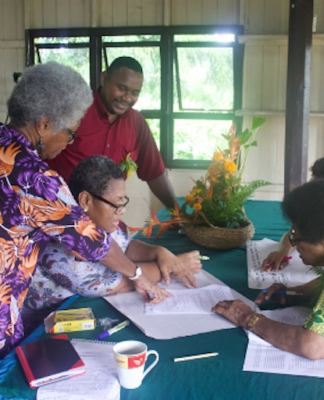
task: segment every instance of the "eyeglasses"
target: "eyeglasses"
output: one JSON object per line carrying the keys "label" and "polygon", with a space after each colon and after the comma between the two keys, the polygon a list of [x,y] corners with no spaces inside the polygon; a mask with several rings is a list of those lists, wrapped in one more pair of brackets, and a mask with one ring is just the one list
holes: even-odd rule
{"label": "eyeglasses", "polygon": [[288,236],[289,240],[289,241],[292,247],[295,247],[298,242],[303,241],[303,238],[299,237],[300,238],[296,238],[293,236],[297,233],[296,232],[293,228],[290,231],[289,238]]}
{"label": "eyeglasses", "polygon": [[115,208],[115,214],[119,214],[124,207],[126,207],[130,200],[129,199],[126,195],[125,197],[126,201],[124,204],[118,206],[114,204],[100,196],[97,195],[90,192],[89,192],[93,197],[111,206],[111,207]]}
{"label": "eyeglasses", "polygon": [[68,128],[64,128],[65,131],[69,134],[68,143],[69,143],[73,140],[74,140],[78,133],[77,131],[73,131]]}

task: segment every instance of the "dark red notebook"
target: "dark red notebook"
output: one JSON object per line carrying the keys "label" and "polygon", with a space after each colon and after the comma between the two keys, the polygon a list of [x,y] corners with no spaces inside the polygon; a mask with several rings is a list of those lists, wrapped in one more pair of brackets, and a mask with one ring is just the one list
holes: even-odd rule
{"label": "dark red notebook", "polygon": [[42,385],[65,379],[81,374],[85,373],[85,365],[81,359],[66,335],[62,335],[19,346],[16,349],[17,354],[28,381],[31,388],[36,388]]}

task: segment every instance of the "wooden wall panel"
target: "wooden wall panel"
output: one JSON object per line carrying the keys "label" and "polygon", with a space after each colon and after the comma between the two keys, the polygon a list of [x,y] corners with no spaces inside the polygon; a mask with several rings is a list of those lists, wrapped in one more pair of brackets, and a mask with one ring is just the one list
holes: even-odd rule
{"label": "wooden wall panel", "polygon": [[24,50],[21,46],[20,48],[10,48],[0,49],[0,57],[1,61],[0,66],[0,111],[6,110],[6,103],[13,89],[14,85],[13,76],[13,72],[21,72],[24,68]]}
{"label": "wooden wall panel", "polygon": [[44,25],[43,4],[43,0],[25,0],[25,11],[26,15],[25,22],[25,29],[31,29],[40,28],[40,29],[45,27]]}
{"label": "wooden wall panel", "polygon": [[43,23],[44,27],[49,28],[55,28],[58,26],[57,17],[58,12],[57,11],[57,2],[52,0],[43,0]]}
{"label": "wooden wall panel", "polygon": [[202,0],[202,23],[208,25],[215,24],[217,23],[218,7],[217,1],[213,0]]}
{"label": "wooden wall panel", "polygon": [[172,25],[185,25],[208,24],[239,24],[240,18],[240,0],[172,0]]}
{"label": "wooden wall panel", "polygon": [[24,10],[24,5],[23,0],[0,0],[0,40],[24,40],[24,20],[23,16]]}
{"label": "wooden wall panel", "polygon": [[245,33],[250,35],[253,34],[263,34],[264,26],[264,17],[265,19],[264,10],[264,0],[245,0],[244,5],[245,3],[244,12],[244,17]]}
{"label": "wooden wall panel", "polygon": [[288,33],[289,11],[289,0],[245,0],[244,15],[244,22],[247,34],[284,34]]}
{"label": "wooden wall panel", "polygon": [[142,0],[143,7],[142,12],[142,20],[143,26],[152,26],[163,25],[164,23],[164,1],[162,0]]}
{"label": "wooden wall panel", "polygon": [[142,19],[143,9],[142,0],[132,0],[127,2],[127,25],[130,26],[142,26]]}
{"label": "wooden wall panel", "polygon": [[202,23],[202,0],[187,0],[187,18],[186,23],[189,25],[201,25]]}
{"label": "wooden wall panel", "polygon": [[316,29],[316,33],[324,33],[324,4],[323,0],[314,0],[314,14],[315,14],[317,18]]}
{"label": "wooden wall panel", "polygon": [[185,0],[172,0],[171,11],[171,25],[184,25],[186,24],[187,10],[187,1]]}
{"label": "wooden wall panel", "polygon": [[[273,200],[282,200],[284,177],[283,171],[284,167],[284,143],[285,139],[283,133],[285,125],[285,116],[266,116],[266,122],[259,130],[256,136],[257,143],[257,147],[251,148],[249,153],[243,178],[244,184],[259,179],[266,180],[274,184],[257,190],[255,198]],[[244,128],[250,128],[252,124],[252,117],[244,117]]]}
{"label": "wooden wall panel", "polygon": [[278,67],[279,65],[278,82],[278,110],[285,110],[286,106],[286,102],[287,80],[287,73],[286,73],[288,65],[288,46],[279,46],[279,62]]}
{"label": "wooden wall panel", "polygon": [[[265,46],[263,50],[262,75],[262,100],[261,104],[262,110],[266,110],[273,111],[278,110],[278,85],[277,85],[279,73],[279,46]],[[252,86],[249,90],[253,90]],[[264,79],[265,76],[268,79]]]}
{"label": "wooden wall panel", "polygon": [[97,1],[97,9],[96,22],[97,20],[96,26],[101,27],[106,27],[113,26],[113,0],[106,0],[102,1]]}
{"label": "wooden wall panel", "polygon": [[70,27],[78,27],[91,26],[91,2],[90,2],[86,0],[69,0],[69,4],[70,8],[69,7],[70,21]]}
{"label": "wooden wall panel", "polygon": [[240,2],[236,0],[218,0],[218,18],[217,23],[220,24],[239,24],[240,22]]}
{"label": "wooden wall panel", "polygon": [[324,112],[324,81],[323,76],[324,54],[324,46],[313,46],[312,50],[311,69],[311,82],[310,105],[310,110],[314,112]]}
{"label": "wooden wall panel", "polygon": [[[57,13],[57,27],[71,27],[70,22],[71,14],[70,5],[70,1],[64,0],[54,0],[56,1]],[[80,12],[80,10],[77,11]],[[82,9],[81,12],[83,11]]]}
{"label": "wooden wall panel", "polygon": [[242,103],[243,109],[251,110],[260,109],[262,102],[262,95],[261,91],[262,85],[263,55],[263,46],[248,46],[245,50],[244,66],[243,87],[243,96]]}
{"label": "wooden wall panel", "polygon": [[[324,157],[324,118],[319,118],[313,117],[315,118],[310,118],[309,142],[308,151],[308,168],[318,159]],[[311,175],[308,171],[308,180]]]}
{"label": "wooden wall panel", "polygon": [[127,0],[113,0],[113,26],[127,26]]}
{"label": "wooden wall panel", "polygon": [[243,109],[248,110],[281,111],[285,110],[286,94],[287,56],[288,47],[284,45],[277,44],[269,45],[268,41],[267,44],[259,45],[247,45],[245,50],[244,71],[244,76],[243,80],[244,84],[243,93]]}

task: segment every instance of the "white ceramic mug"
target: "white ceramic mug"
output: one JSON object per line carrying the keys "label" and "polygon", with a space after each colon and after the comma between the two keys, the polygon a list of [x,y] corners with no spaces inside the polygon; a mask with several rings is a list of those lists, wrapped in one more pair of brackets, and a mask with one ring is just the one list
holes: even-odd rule
{"label": "white ceramic mug", "polygon": [[[131,340],[132,341],[124,341],[116,344],[113,348],[114,356],[117,367],[118,375],[121,386],[127,389],[133,389],[140,386],[144,378],[153,368],[157,363],[159,359],[158,353],[154,350],[148,351],[145,343]],[[144,371],[145,362],[150,353],[156,356],[155,361]]]}

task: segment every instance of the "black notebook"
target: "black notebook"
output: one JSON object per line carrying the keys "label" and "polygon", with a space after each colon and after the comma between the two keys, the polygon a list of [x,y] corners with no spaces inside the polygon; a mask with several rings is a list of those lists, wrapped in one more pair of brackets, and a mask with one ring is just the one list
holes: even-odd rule
{"label": "black notebook", "polygon": [[81,359],[66,335],[58,336],[43,340],[18,346],[16,350],[19,359],[28,381],[31,388],[36,388],[43,385],[85,373],[85,365]]}

